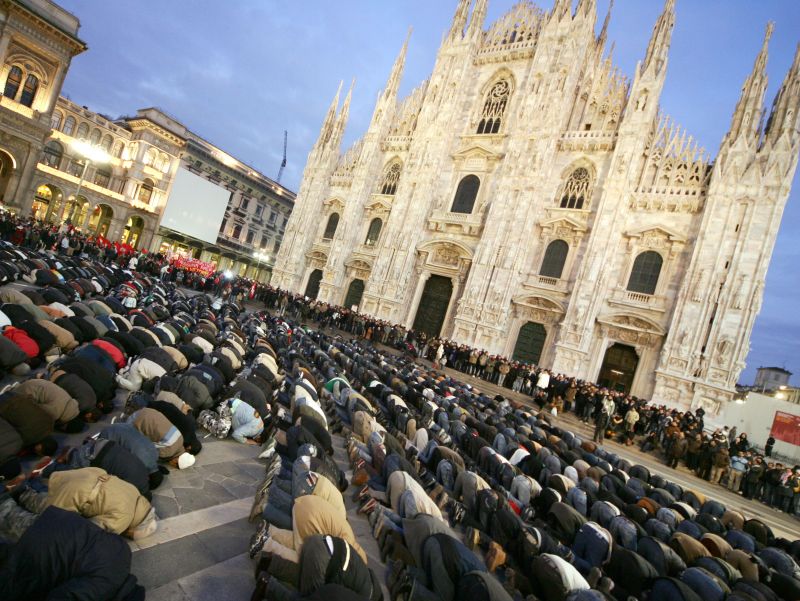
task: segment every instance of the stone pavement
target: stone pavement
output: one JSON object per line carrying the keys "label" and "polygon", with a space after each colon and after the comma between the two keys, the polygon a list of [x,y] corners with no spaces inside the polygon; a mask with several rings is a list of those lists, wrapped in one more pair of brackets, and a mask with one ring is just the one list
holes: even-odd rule
{"label": "stone pavement", "polygon": [[[256,486],[262,481],[265,461],[253,458],[258,448],[224,440],[205,445],[195,465],[187,471],[187,481],[200,477],[205,484],[185,489],[185,500],[197,495],[203,501],[188,501],[188,507],[218,498],[219,502],[202,508],[190,509],[163,521],[155,535],[131,545],[134,549],[132,571],[147,590],[147,601],[248,601],[254,585],[253,574],[255,563],[247,555],[249,540],[256,527],[247,520]],[[356,536],[368,555],[369,565],[381,577],[384,569],[366,518],[357,514],[357,504],[351,499],[354,487],[343,493],[349,520]],[[335,458],[350,480],[352,474],[348,466],[342,436],[334,435]],[[235,491],[240,482],[245,496],[233,501],[225,501],[226,480],[231,480],[226,484]],[[181,490],[184,486],[172,484],[172,490]],[[185,506],[178,500],[179,510]],[[173,479],[174,470],[166,480]]]}

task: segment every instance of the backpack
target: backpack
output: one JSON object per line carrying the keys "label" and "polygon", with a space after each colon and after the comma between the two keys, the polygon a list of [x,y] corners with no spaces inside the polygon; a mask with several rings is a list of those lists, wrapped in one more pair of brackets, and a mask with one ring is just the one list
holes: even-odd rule
{"label": "backpack", "polygon": [[123,410],[125,415],[131,415],[140,409],[147,407],[154,399],[153,396],[144,391],[140,390],[131,392],[127,397]]}
{"label": "backpack", "polygon": [[198,416],[197,421],[198,426],[206,430],[215,438],[224,439],[228,437],[232,424],[232,415],[230,407],[226,401],[223,401],[218,407],[216,412],[209,410],[202,410]]}

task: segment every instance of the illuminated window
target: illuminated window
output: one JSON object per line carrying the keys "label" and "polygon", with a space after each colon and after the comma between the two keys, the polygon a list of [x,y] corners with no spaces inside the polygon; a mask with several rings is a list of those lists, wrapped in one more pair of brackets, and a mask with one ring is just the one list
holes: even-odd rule
{"label": "illuminated window", "polygon": [[145,179],[143,183],[140,185],[137,198],[141,202],[150,204],[151,199],[153,194],[154,188],[154,182],[149,179]]}
{"label": "illuminated window", "polygon": [[20,99],[20,103],[27,107],[31,107],[39,87],[39,81],[37,77],[33,75],[28,75],[26,79]]}
{"label": "illuminated window", "polygon": [[15,99],[22,81],[22,70],[17,66],[13,66],[10,70],[5,85],[3,95],[13,100]]}

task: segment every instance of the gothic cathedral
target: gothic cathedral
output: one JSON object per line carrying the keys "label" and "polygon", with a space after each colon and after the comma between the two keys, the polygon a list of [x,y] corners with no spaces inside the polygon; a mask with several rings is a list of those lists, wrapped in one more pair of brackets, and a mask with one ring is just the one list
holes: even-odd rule
{"label": "gothic cathedral", "polygon": [[340,108],[337,92],[309,158],[272,278],[273,285],[423,331],[619,389],[660,403],[715,412],[731,397],[749,349],[749,338],[762,300],[764,280],[798,158],[800,115],[800,55],[799,51],[764,122],[763,117],[770,24],[715,160],[711,160],[686,132],[658,111],[674,20],[674,0],[667,0],[632,82],[616,69],[606,51],[608,18],[596,36],[596,0],[580,0],[574,14],[571,0],[557,0],[549,13],[525,1],[485,30],[486,0],[459,0],[452,24],[440,47],[431,77],[402,100],[397,97],[408,41],[402,48],[364,136],[343,154],[339,151],[353,89]]}

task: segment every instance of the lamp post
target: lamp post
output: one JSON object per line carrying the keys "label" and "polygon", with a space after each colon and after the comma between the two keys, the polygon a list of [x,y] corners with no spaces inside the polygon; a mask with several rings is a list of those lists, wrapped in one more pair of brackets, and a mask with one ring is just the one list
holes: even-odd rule
{"label": "lamp post", "polygon": [[[92,162],[97,163],[108,163],[112,157],[101,149],[82,140],[74,140],[70,145],[84,160],[83,168],[81,174],[74,196],[74,206],[68,218],[71,221],[77,208],[78,199],[85,180],[85,176],[89,166]],[[66,203],[62,210],[59,221],[64,221],[64,212],[66,209]]]}
{"label": "lamp post", "polygon": [[269,260],[271,255],[258,251],[253,253],[253,257],[257,259],[256,271],[256,275],[254,279],[258,280],[259,271],[260,267],[260,262],[263,260],[266,264]]}

